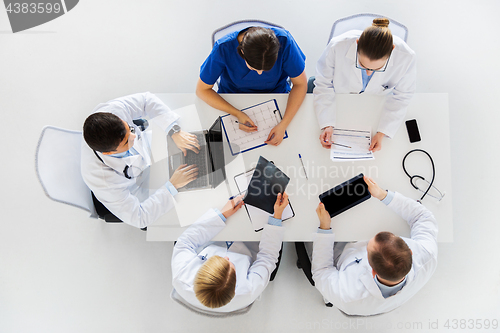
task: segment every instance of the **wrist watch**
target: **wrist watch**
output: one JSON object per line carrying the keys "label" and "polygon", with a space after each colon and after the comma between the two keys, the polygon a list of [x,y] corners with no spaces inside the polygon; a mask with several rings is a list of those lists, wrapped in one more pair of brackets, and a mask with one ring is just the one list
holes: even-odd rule
{"label": "wrist watch", "polygon": [[181,128],[179,125],[175,124],[175,126],[174,124],[172,128],[168,133],[168,135],[171,136],[176,133],[180,132]]}

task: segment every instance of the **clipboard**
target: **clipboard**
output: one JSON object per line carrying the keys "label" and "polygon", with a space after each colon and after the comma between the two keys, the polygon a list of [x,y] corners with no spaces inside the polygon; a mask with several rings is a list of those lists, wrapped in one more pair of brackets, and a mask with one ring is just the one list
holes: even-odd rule
{"label": "clipboard", "polygon": [[[268,219],[271,214],[253,206],[248,205],[244,205],[248,216],[254,228],[254,231],[257,232],[261,231],[267,223]],[[254,172],[255,168],[252,169],[234,176],[235,182],[240,195],[242,194],[246,194],[247,189]],[[295,213],[291,204],[290,199],[288,205],[283,212],[282,221],[285,221],[291,218],[295,217]]]}
{"label": "clipboard", "polygon": [[[241,110],[243,112],[247,113],[258,127],[266,127],[266,128],[261,131],[256,132],[245,132],[239,129],[239,125],[236,125],[237,118],[231,114],[227,114],[221,117],[223,129],[231,152],[233,156],[267,145],[268,144],[264,143],[273,127],[282,121],[282,116],[275,98],[249,107]],[[260,120],[260,112],[262,112],[263,117],[271,116],[271,113],[275,121],[269,129],[266,122]],[[286,130],[283,139],[289,138]],[[259,117],[259,119],[254,119],[251,117]],[[253,112],[257,112],[256,116],[254,116]],[[240,142],[245,141],[244,144]]]}

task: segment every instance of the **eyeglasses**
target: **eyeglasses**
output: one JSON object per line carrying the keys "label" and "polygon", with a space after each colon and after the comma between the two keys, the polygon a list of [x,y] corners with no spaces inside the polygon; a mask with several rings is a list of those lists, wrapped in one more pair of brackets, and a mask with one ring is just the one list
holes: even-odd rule
{"label": "eyeglasses", "polygon": [[369,71],[378,72],[384,72],[386,69],[388,65],[392,52],[389,56],[386,62],[385,67],[384,65],[382,70],[382,68],[376,69],[371,69],[364,67],[362,67],[358,60],[358,52],[356,52],[356,68],[365,70]]}
{"label": "eyeglasses", "polygon": [[128,124],[130,132],[134,134],[135,134],[136,130],[135,127],[132,126]]}

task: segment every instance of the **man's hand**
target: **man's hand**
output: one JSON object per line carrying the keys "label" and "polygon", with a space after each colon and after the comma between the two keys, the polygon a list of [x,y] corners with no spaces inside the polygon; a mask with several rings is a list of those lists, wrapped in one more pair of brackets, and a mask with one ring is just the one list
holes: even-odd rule
{"label": "man's hand", "polygon": [[368,185],[368,189],[371,195],[376,198],[380,200],[383,200],[387,195],[387,191],[382,189],[376,184],[372,178],[365,176],[364,175],[364,180],[367,185]]}
{"label": "man's hand", "polygon": [[175,171],[170,179],[170,181],[175,188],[178,189],[186,185],[190,182],[196,179],[198,174],[198,168],[194,165],[186,166],[188,165],[184,164],[178,167]]}
{"label": "man's hand", "polygon": [[382,146],[382,141],[385,135],[385,134],[381,132],[377,132],[373,138],[372,139],[371,146],[370,144],[369,150],[375,152],[381,150]]}
{"label": "man's hand", "polygon": [[282,123],[280,123],[274,127],[270,132],[265,142],[267,144],[277,146],[282,142],[284,137],[286,128],[285,127]]}
{"label": "man's hand", "polygon": [[183,152],[184,156],[186,156],[187,152],[186,148],[187,149],[191,150],[197,154],[199,153],[200,147],[199,143],[197,139],[196,135],[191,134],[181,130],[180,132],[174,133],[171,137],[174,142],[179,149]]}
{"label": "man's hand", "polygon": [[249,116],[242,112],[240,112],[238,116],[237,115],[239,125],[239,129],[240,129],[246,132],[254,132],[258,130],[257,126],[254,123],[250,118]]}
{"label": "man's hand", "polygon": [[329,212],[326,210],[324,204],[320,202],[316,210],[316,212],[320,221],[320,229],[329,230],[331,227],[331,220]]}
{"label": "man's hand", "polygon": [[244,204],[243,199],[244,195],[240,195],[228,201],[221,210],[221,212],[224,216],[224,217],[228,218],[240,209],[243,205]]}
{"label": "man's hand", "polygon": [[333,127],[331,126],[327,126],[329,127],[325,127],[320,135],[319,139],[322,146],[327,149],[330,149],[333,142],[331,139],[333,132]]}
{"label": "man's hand", "polygon": [[274,205],[274,218],[278,219],[282,219],[282,214],[289,202],[288,200],[288,196],[286,192],[282,193],[284,194],[279,193],[277,197],[277,199]]}

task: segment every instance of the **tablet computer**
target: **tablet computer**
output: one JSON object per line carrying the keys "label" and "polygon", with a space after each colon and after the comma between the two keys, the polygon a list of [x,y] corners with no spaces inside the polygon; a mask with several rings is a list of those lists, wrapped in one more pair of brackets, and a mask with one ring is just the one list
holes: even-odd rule
{"label": "tablet computer", "polygon": [[320,201],[325,205],[325,209],[329,212],[331,218],[347,210],[369,199],[371,195],[366,184],[363,179],[363,175],[362,173],[335,187],[319,195]]}

